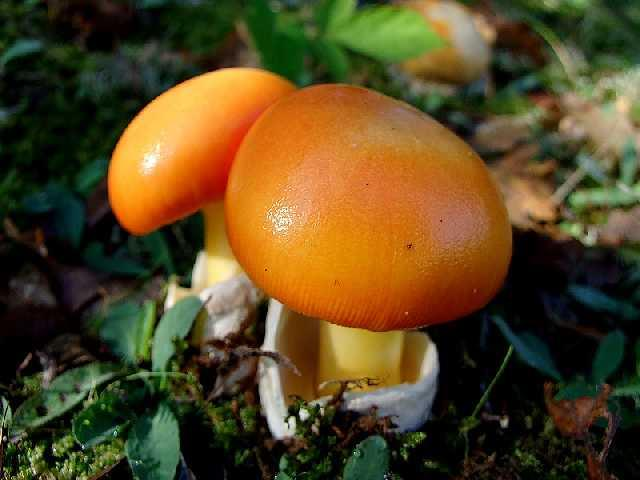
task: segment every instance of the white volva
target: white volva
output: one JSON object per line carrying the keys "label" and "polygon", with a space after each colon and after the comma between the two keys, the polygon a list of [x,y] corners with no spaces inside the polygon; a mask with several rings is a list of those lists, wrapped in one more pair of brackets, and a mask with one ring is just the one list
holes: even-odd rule
{"label": "white volva", "polygon": [[[272,298],[269,305],[263,350],[276,352],[287,357],[300,371],[301,375],[297,375],[292,369],[269,358],[261,358],[259,369],[259,388],[262,407],[274,438],[280,438],[295,435],[295,419],[287,417],[287,408],[291,394],[322,404],[330,400],[329,396],[317,398],[317,366],[320,321],[297,314]],[[401,369],[402,383],[389,387],[384,387],[371,391],[345,392],[342,408],[366,414],[376,407],[378,416],[391,416],[398,431],[409,431],[419,429],[429,416],[437,388],[439,364],[436,346],[424,332],[411,331],[406,333]]]}

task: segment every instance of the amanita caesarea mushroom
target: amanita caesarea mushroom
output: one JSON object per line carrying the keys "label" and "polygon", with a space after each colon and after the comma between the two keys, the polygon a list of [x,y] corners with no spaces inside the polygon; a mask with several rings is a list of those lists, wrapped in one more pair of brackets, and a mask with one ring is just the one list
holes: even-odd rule
{"label": "amanita caesarea mushroom", "polygon": [[436,32],[449,44],[445,47],[434,49],[418,57],[408,60],[402,64],[402,68],[409,73],[429,80],[440,80],[456,83],[467,83],[477,79],[487,72],[491,59],[491,53],[490,40],[484,32],[488,32],[487,24],[482,25],[479,17],[475,17],[467,8],[453,0],[406,0],[397,3],[421,13]]}
{"label": "amanita caesarea mushroom", "polygon": [[241,271],[230,250],[224,228],[223,199],[229,171],[238,148],[247,131],[264,110],[277,100],[295,90],[294,85],[277,75],[257,69],[243,68],[231,68],[219,70],[198,76],[173,87],[148,104],[130,123],[121,137],[112,155],[108,176],[109,199],[115,215],[124,228],[136,235],[145,234],[202,209],[205,221],[205,265],[199,265],[200,272],[205,272],[208,285],[230,278]]}
{"label": "amanita caesarea mushroom", "polygon": [[438,365],[434,346],[423,333],[406,331],[459,318],[483,307],[499,289],[505,277],[511,254],[511,230],[503,200],[483,161],[463,141],[433,119],[406,104],[367,89],[343,85],[321,85],[302,89],[278,101],[259,118],[243,141],[231,171],[225,199],[227,229],[232,250],[247,274],[265,293],[275,299],[268,314],[266,348],[285,348],[303,374],[299,381],[269,360],[264,360],[260,389],[274,435],[291,433],[282,423],[288,394],[298,394],[309,401],[330,393],[332,388],[319,389],[325,382],[366,377],[379,379],[376,390],[355,392],[358,406],[377,405],[382,413],[391,412],[402,429],[417,428],[426,417],[435,389]]}

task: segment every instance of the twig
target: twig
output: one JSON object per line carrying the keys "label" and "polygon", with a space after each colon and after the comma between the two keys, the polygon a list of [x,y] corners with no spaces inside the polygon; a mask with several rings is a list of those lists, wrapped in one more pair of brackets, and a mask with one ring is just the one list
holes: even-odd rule
{"label": "twig", "polygon": [[585,177],[587,172],[582,166],[579,166],[565,181],[562,185],[559,186],[553,194],[551,198],[552,202],[556,205],[562,204],[566,198],[582,181]]}

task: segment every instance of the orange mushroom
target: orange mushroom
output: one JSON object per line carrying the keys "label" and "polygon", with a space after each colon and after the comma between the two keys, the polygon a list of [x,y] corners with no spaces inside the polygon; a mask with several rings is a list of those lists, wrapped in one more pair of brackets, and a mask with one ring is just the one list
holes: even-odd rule
{"label": "orange mushroom", "polygon": [[134,234],[145,234],[203,208],[205,220],[205,248],[208,256],[207,269],[210,284],[223,280],[235,274],[239,269],[228,245],[224,229],[222,202],[230,168],[238,148],[247,131],[264,110],[278,99],[292,92],[295,88],[290,82],[274,74],[262,70],[245,68],[220,69],[195,77],[172,88],[155,99],[136,116],[126,129],[113,152],[108,175],[109,198],[113,211],[124,228]]}
{"label": "orange mushroom", "polygon": [[427,79],[463,84],[476,80],[487,73],[491,59],[491,46],[493,33],[482,17],[476,16],[462,4],[451,0],[403,0],[398,4],[419,12],[447,43],[446,47],[434,49],[422,55],[404,62],[401,67],[408,73]]}
{"label": "orange mushroom", "polygon": [[261,116],[244,139],[231,171],[225,199],[228,239],[238,261],[258,287],[296,312],[321,319],[317,385],[330,380],[376,377],[382,387],[399,383],[405,330],[453,320],[482,308],[496,293],[505,278],[511,254],[511,230],[503,200],[483,161],[460,139],[429,116],[403,103],[367,89],[343,85],[322,85],[302,89],[277,102]]}

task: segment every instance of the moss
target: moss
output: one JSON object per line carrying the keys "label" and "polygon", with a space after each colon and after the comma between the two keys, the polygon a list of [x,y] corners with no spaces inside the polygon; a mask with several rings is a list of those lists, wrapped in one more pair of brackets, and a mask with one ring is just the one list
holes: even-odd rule
{"label": "moss", "polygon": [[2,480],[34,480],[38,479],[73,480],[87,480],[116,463],[122,458],[124,443],[122,439],[114,439],[83,451],[75,441],[71,432],[43,437],[37,440],[29,438],[14,444],[10,444],[6,447]]}
{"label": "moss", "polygon": [[261,419],[259,405],[249,404],[243,396],[238,396],[218,404],[208,405],[207,413],[213,432],[213,448],[222,451],[224,459],[233,459],[230,463],[232,467],[255,468],[257,462],[255,449],[260,442],[261,430]]}

